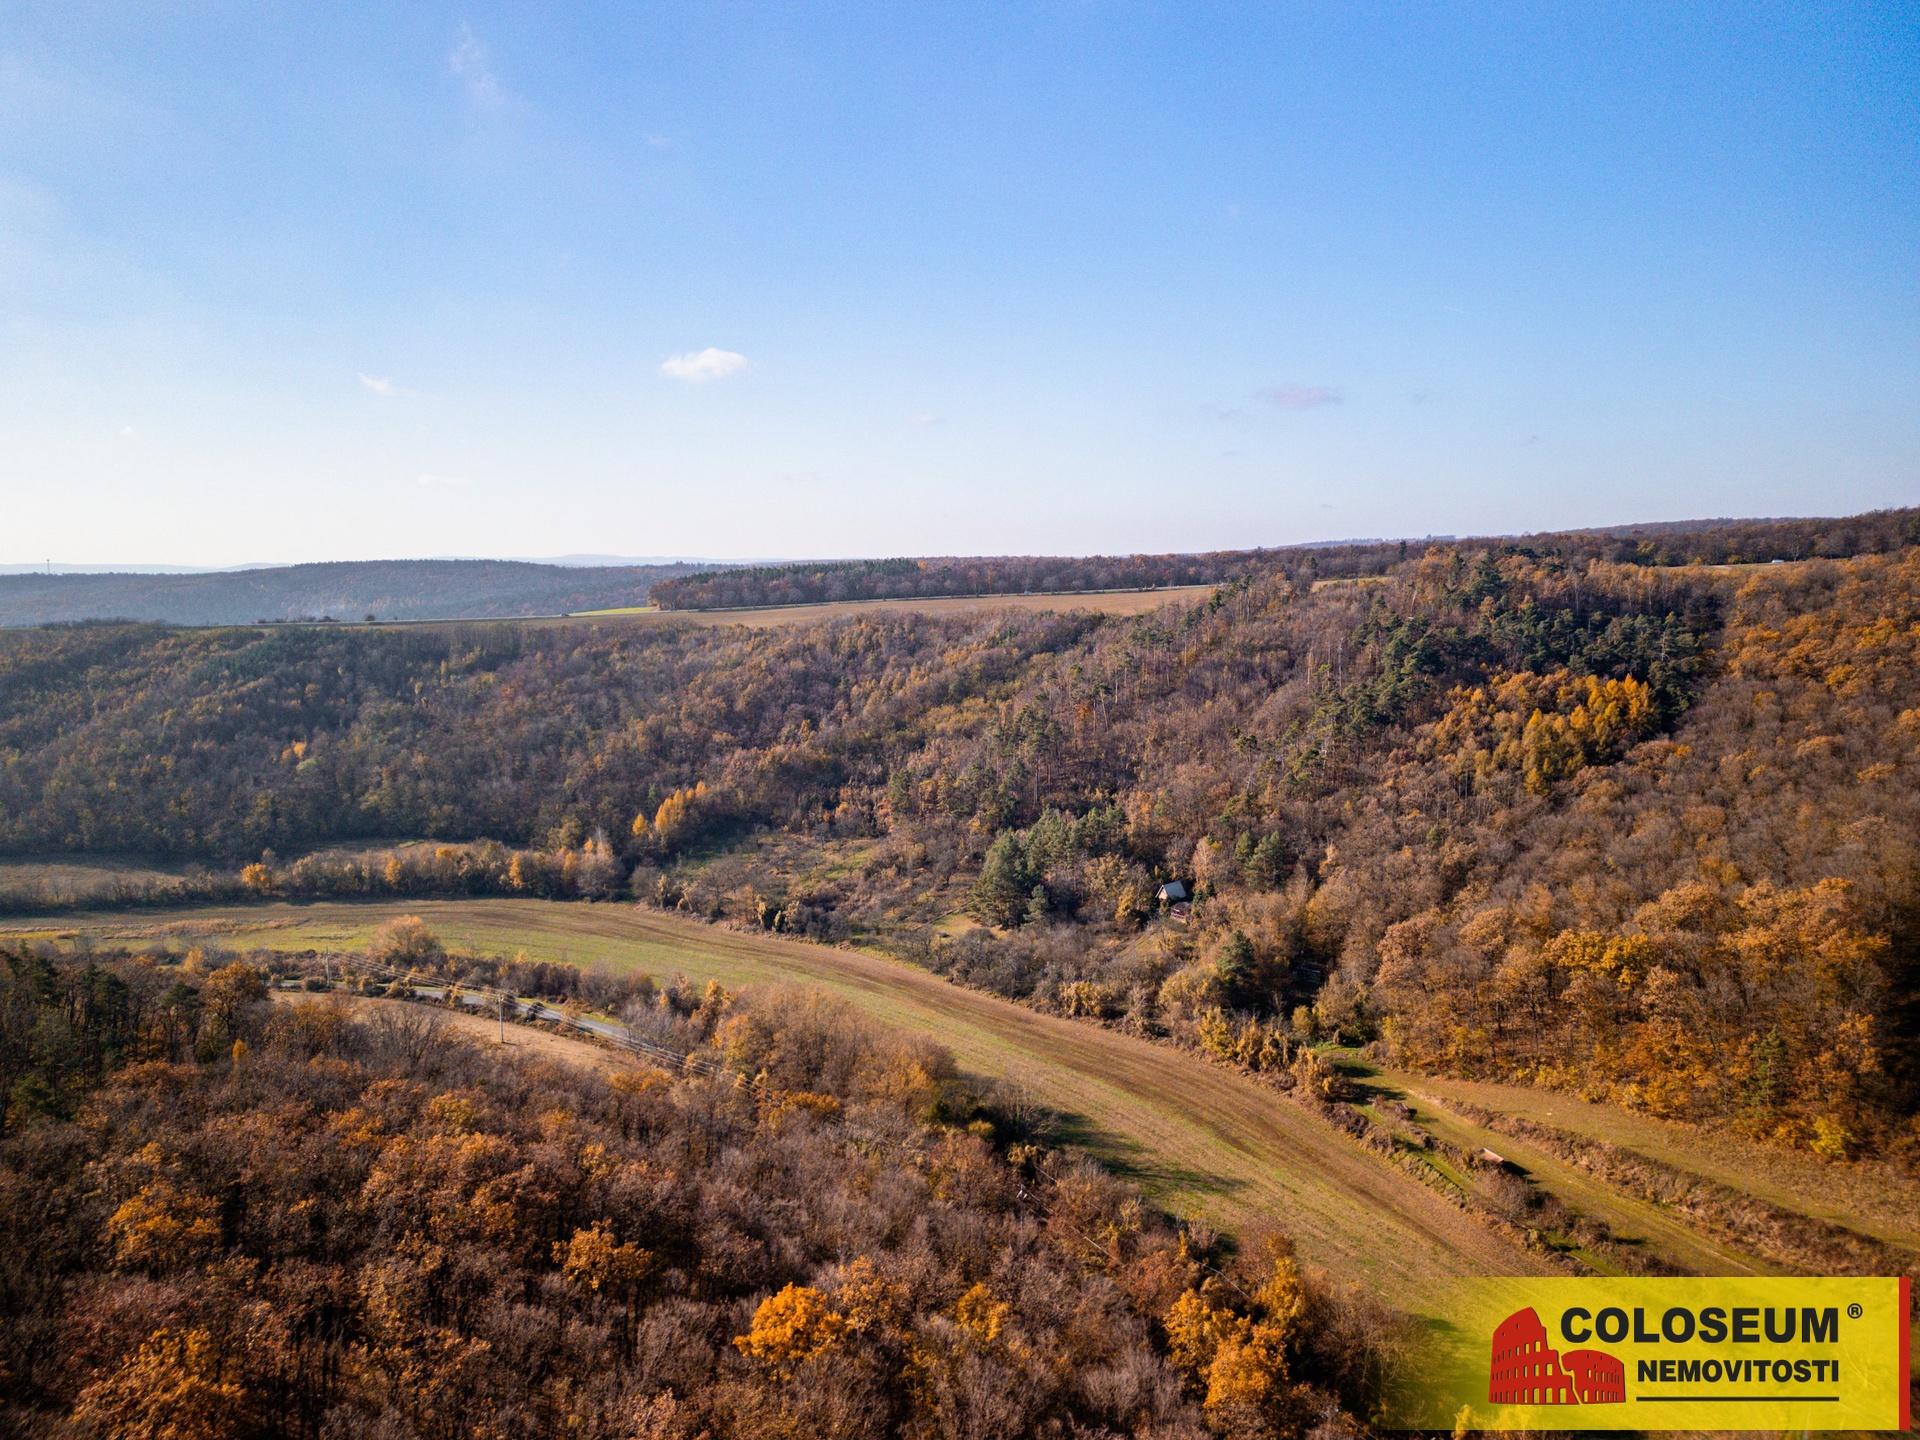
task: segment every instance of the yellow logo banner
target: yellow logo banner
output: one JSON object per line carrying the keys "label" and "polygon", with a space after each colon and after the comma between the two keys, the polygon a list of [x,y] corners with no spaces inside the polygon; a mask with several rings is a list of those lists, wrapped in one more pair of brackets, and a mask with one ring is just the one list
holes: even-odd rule
{"label": "yellow logo banner", "polygon": [[1739,1278],[1547,1279],[1503,1278],[1461,1283],[1443,1291],[1393,1397],[1390,1422],[1395,1428],[1534,1430],[1904,1430],[1910,1428],[1911,1281],[1904,1278]]}

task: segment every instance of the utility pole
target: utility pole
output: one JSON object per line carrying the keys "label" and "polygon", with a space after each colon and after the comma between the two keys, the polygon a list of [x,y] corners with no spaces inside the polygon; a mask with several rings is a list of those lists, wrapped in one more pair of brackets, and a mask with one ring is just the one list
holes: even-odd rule
{"label": "utility pole", "polygon": [[501,992],[499,996],[499,1043],[504,1045],[504,1017],[505,993]]}

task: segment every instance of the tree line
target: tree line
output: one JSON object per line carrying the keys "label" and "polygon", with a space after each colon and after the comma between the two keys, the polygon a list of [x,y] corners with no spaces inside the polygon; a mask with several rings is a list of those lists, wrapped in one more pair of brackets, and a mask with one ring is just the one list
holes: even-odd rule
{"label": "tree line", "polygon": [[1247,571],[1261,560],[1262,551],[1186,555],[1065,557],[1020,557],[870,560],[756,567],[665,579],[652,585],[652,599],[662,609],[687,610],[822,603],[842,600],[1065,592],[1215,584]]}
{"label": "tree line", "polygon": [[[1358,542],[1191,554],[1067,557],[902,558],[747,567],[672,576],[653,582],[651,600],[664,610],[702,610],[943,596],[1056,593],[1216,584],[1247,576],[1281,573],[1291,580],[1377,575],[1453,543],[1449,541]],[[1920,509],[1908,508],[1839,519],[1693,522],[1526,536],[1509,542],[1538,558],[1666,566],[1753,563],[1885,553],[1920,543]],[[1481,539],[1473,548],[1504,543]]]}

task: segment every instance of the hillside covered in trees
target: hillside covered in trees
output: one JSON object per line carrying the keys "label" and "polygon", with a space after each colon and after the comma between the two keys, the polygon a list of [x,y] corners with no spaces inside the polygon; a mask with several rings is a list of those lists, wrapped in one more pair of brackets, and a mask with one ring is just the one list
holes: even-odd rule
{"label": "hillside covered in trees", "polygon": [[[653,587],[653,601],[665,610],[700,610],[806,604],[862,599],[1075,592],[1214,584],[1278,572],[1293,580],[1375,575],[1455,542],[1447,541],[1356,542],[1184,555],[895,559],[746,567],[665,578]],[[1654,565],[1751,563],[1881,553],[1920,542],[1920,510],[1900,510],[1838,520],[1708,521],[1522,537],[1516,542],[1538,557],[1574,562],[1597,560]]]}
{"label": "hillside covered in trees", "polygon": [[698,610],[822,603],[858,599],[884,599],[1158,588],[1218,583],[1248,572],[1265,559],[1263,551],[1179,555],[1104,557],[1015,557],[867,560],[757,567],[676,577],[654,586],[654,603],[667,610]]}
{"label": "hillside covered in trees", "polygon": [[313,564],[194,574],[84,573],[0,575],[0,627],[117,619],[192,625],[226,625],[293,619],[349,621],[532,616],[646,604],[653,583],[706,568],[689,564],[590,567],[489,560],[394,560]]}
{"label": "hillside covered in trees", "polygon": [[[1632,548],[1633,562],[1514,544],[1436,546],[1348,577],[1274,567],[1137,620],[1071,612],[934,618],[910,613],[768,629],[479,627],[423,631],[71,629],[0,638],[0,851],[17,856],[83,851],[199,859],[220,872],[206,883],[254,894],[502,893],[621,896],[829,940],[857,938],[1024,1001],[1203,1046],[1254,1066],[1303,1037],[1378,1043],[1401,1064],[1564,1087],[1667,1115],[1709,1118],[1823,1155],[1920,1158],[1920,892],[1920,550],[1897,546],[1910,515],[1726,537],[1727,528],[1580,541]],[[1156,887],[1177,878],[1197,893],[1185,923],[1160,920]],[[1759,565],[1768,548],[1834,549],[1851,536],[1861,555]],[[1678,561],[1682,547],[1726,543],[1729,569]],[[444,843],[371,854],[348,843],[424,838]]]}
{"label": "hillside covered in trees", "polygon": [[1376,1398],[1388,1334],[1366,1304],[1301,1272],[1283,1236],[1252,1237],[1234,1254],[1203,1233],[1176,1233],[1100,1171],[1036,1143],[1015,1118],[957,1084],[946,1053],[800,994],[641,993],[635,998],[716,1066],[712,1076],[552,1065],[464,1042],[421,1007],[395,1002],[269,1002],[263,974],[244,964],[120,955],[61,965],[17,949],[0,956],[0,1059],[11,1098],[0,1132],[0,1424],[10,1433],[140,1440],[236,1440],[256,1436],[565,1437],[569,1440],[992,1435],[1341,1436]]}

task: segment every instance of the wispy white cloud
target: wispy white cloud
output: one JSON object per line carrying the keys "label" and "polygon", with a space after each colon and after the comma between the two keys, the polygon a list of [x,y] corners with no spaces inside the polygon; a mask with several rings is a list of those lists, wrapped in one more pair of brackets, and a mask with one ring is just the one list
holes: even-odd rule
{"label": "wispy white cloud", "polygon": [[669,148],[673,143],[671,137],[654,133],[644,133],[643,138],[645,143],[650,147],[658,149]]}
{"label": "wispy white cloud", "polygon": [[1280,408],[1293,411],[1305,411],[1343,403],[1343,396],[1338,390],[1318,385],[1285,384],[1262,391],[1265,398]]}
{"label": "wispy white cloud", "polygon": [[502,104],[506,98],[504,90],[490,66],[486,50],[468,26],[463,24],[458,38],[448,58],[448,70],[463,82],[469,99],[477,104],[490,107]]}
{"label": "wispy white cloud", "polygon": [[368,390],[383,397],[392,397],[399,393],[390,378],[376,377],[360,372],[359,381]]}
{"label": "wispy white cloud", "polygon": [[660,365],[659,371],[664,376],[694,383],[701,383],[726,378],[748,368],[749,362],[745,355],[713,347],[708,347],[698,351],[671,356]]}
{"label": "wispy white cloud", "polygon": [[929,413],[923,413],[908,416],[906,423],[916,427],[930,427],[942,423],[942,417]]}
{"label": "wispy white cloud", "polygon": [[470,483],[469,478],[441,475],[430,473],[422,473],[418,480],[419,485],[425,488],[443,488],[464,486]]}

